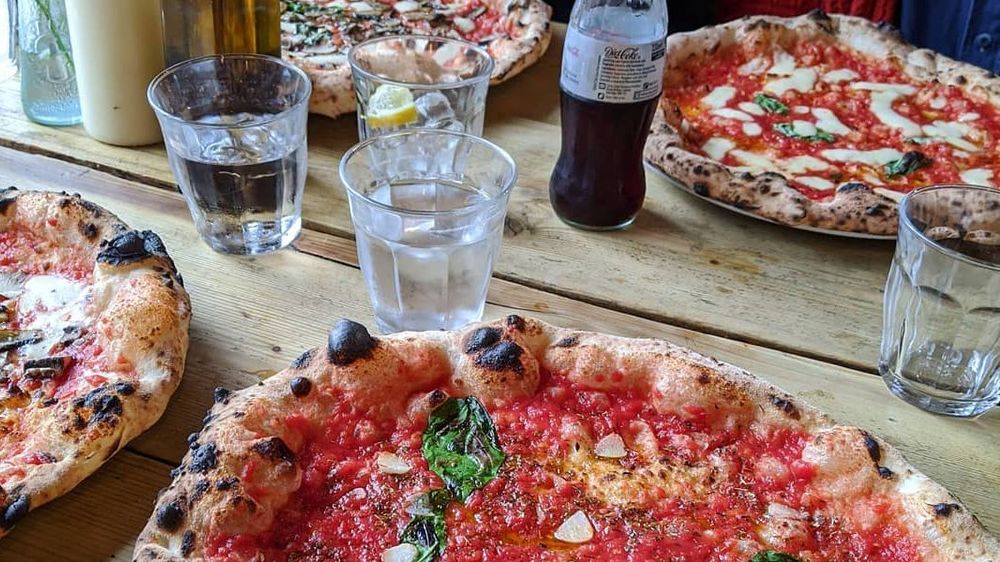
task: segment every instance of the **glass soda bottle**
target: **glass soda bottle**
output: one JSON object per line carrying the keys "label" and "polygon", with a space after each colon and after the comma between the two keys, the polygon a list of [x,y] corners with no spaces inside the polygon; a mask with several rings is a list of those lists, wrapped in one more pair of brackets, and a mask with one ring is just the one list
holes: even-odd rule
{"label": "glass soda bottle", "polygon": [[666,0],[577,0],[572,12],[564,48],[560,82],[562,135],[561,152],[550,181],[550,200],[557,215],[571,226],[593,230],[616,230],[630,225],[642,206],[645,193],[645,178],[642,163],[642,151],[662,88],[667,28]]}

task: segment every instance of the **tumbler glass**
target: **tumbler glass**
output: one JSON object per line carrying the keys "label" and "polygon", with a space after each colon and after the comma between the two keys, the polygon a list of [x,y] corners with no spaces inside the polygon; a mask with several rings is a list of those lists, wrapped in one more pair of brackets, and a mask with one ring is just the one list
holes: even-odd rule
{"label": "tumbler glass", "polygon": [[292,242],[300,231],[302,200],[307,170],[306,122],[311,85],[309,78],[298,68],[277,58],[263,55],[214,55],[186,61],[170,67],[153,79],[148,90],[148,99],[158,117],[171,166],[202,238],[216,251],[234,254],[259,254],[282,248]]}
{"label": "tumbler glass", "polygon": [[1000,191],[976,186],[935,186],[914,191],[904,198],[900,206],[900,225],[896,250],[886,287],[883,328],[879,370],[890,391],[904,400],[931,412],[956,416],[976,416],[1000,402]]}
{"label": "tumbler glass", "polygon": [[352,48],[348,54],[357,101],[358,128],[360,141],[372,136],[410,128],[445,129],[482,136],[486,96],[494,62],[485,49],[469,42],[442,37],[410,36],[386,36],[368,40]]}
{"label": "tumbler glass", "polygon": [[415,129],[371,138],[350,149],[340,162],[340,177],[348,193],[360,264],[373,306],[376,323],[383,333],[410,330],[454,329],[481,318],[493,265],[499,251],[508,199],[516,178],[516,164],[506,152],[490,142],[468,134],[442,130]]}
{"label": "tumbler glass", "polygon": [[14,75],[17,68],[17,17],[18,17],[16,0],[0,0],[0,82]]}

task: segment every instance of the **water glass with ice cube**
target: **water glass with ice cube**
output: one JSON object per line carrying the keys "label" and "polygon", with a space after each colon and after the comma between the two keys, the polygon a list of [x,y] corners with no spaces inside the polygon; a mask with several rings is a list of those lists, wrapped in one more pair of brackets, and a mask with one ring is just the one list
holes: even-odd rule
{"label": "water glass with ice cube", "polygon": [[153,79],[148,90],[148,100],[158,117],[171,166],[202,239],[217,251],[233,254],[260,254],[288,246],[300,232],[302,200],[307,170],[306,126],[311,85],[309,78],[298,68],[274,56],[241,55],[215,55],[189,60],[170,67]]}
{"label": "water glass with ice cube", "polygon": [[356,237],[358,257],[374,310],[376,323],[384,334],[404,330],[454,329],[481,318],[493,266],[499,252],[508,199],[516,178],[516,166],[507,152],[482,138],[447,130],[415,129],[370,138],[347,151],[340,164],[340,177],[347,190]]}
{"label": "water glass with ice cube", "polygon": [[910,403],[934,413],[957,416],[976,416],[997,405],[1000,400],[1000,190],[973,186],[936,186],[913,191],[900,204],[900,222],[897,246],[886,287],[879,370],[890,391]]}
{"label": "water glass with ice cube", "polygon": [[[373,136],[411,128],[445,129],[482,136],[486,96],[494,63],[488,52],[480,46],[465,41],[443,37],[415,36],[386,36],[368,40],[352,48],[348,55],[357,102],[358,127],[360,141]],[[395,90],[392,103],[387,106],[378,103],[389,90]]]}

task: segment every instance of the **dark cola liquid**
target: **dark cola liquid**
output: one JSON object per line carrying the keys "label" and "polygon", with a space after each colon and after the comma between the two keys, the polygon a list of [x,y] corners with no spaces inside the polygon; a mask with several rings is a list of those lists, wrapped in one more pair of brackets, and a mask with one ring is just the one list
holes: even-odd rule
{"label": "dark cola liquid", "polygon": [[657,98],[635,103],[616,104],[585,100],[574,96],[561,89],[562,146],[560,155],[550,181],[550,201],[557,215],[572,226],[589,229],[606,230],[622,228],[630,224],[641,208],[645,193],[645,179],[642,161],[643,148],[657,104]]}

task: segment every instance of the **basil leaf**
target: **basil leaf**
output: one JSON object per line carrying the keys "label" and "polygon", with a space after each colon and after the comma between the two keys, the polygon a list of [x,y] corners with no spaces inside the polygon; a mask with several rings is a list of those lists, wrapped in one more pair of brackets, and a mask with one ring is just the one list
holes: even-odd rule
{"label": "basil leaf", "polygon": [[890,178],[909,174],[919,169],[927,166],[933,163],[932,159],[917,151],[911,151],[904,154],[902,158],[891,162],[884,166],[885,175]]}
{"label": "basil leaf", "polygon": [[305,36],[303,43],[308,46],[312,46],[322,42],[327,42],[333,37],[328,28],[312,28]]}
{"label": "basil leaf", "polygon": [[796,558],[787,554],[779,552],[766,550],[768,551],[761,551],[752,557],[749,562],[801,562]]}
{"label": "basil leaf", "polygon": [[413,562],[430,562],[439,558],[444,552],[447,540],[446,532],[445,511],[452,495],[445,490],[432,490],[414,499],[414,516],[400,534],[399,542],[411,544],[417,548],[418,554]]}
{"label": "basil leaf", "polygon": [[458,499],[463,502],[475,491],[483,487],[496,477],[506,456],[499,446],[495,426],[485,408],[477,398],[471,396],[462,398],[450,398],[432,412],[422,438],[422,451],[430,469],[443,480],[447,489]]}
{"label": "basil leaf", "polygon": [[306,14],[306,8],[302,3],[298,2],[290,1],[285,1],[285,11],[293,13],[302,14]]}
{"label": "basil leaf", "polygon": [[802,135],[795,131],[792,123],[784,122],[786,123],[777,123],[773,125],[774,130],[788,137],[805,140],[811,142],[824,141],[830,143],[834,142],[836,137],[830,133],[818,129],[815,134],[807,136],[806,135]]}
{"label": "basil leaf", "polygon": [[789,108],[778,99],[764,94],[759,94],[754,98],[754,102],[769,113],[784,115],[789,113]]}

